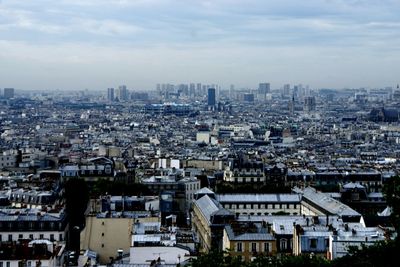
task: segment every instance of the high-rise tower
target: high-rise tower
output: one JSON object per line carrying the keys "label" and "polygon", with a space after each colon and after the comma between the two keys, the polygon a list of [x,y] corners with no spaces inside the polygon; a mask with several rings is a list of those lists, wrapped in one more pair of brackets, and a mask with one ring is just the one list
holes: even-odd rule
{"label": "high-rise tower", "polygon": [[208,88],[208,93],[207,102],[208,106],[215,106],[216,104],[216,92],[215,88]]}

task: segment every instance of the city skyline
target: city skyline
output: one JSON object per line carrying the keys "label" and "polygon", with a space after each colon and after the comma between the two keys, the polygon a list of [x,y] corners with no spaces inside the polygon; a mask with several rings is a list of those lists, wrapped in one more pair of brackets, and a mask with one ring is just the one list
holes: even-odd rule
{"label": "city skyline", "polygon": [[0,4],[1,31],[0,48],[1,88],[8,87],[23,89],[99,90],[125,83],[134,90],[153,90],[156,84],[164,81],[172,83],[189,82],[215,82],[227,89],[231,83],[238,87],[256,88],[260,82],[270,82],[273,90],[286,84],[308,84],[313,88],[324,88],[395,87],[398,82],[397,74],[400,61],[399,45],[400,21],[397,15],[400,8],[400,3],[393,1],[310,1],[299,3],[292,1],[206,1],[89,1],[51,1],[43,0],[32,3],[2,0]]}

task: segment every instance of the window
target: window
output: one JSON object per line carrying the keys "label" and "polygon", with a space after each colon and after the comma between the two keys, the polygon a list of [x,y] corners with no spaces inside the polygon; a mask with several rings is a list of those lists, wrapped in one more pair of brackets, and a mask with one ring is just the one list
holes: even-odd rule
{"label": "window", "polygon": [[59,234],[59,241],[63,241],[63,235],[61,234]]}
{"label": "window", "polygon": [[104,237],[104,233],[102,233],[103,238]]}
{"label": "window", "polygon": [[30,234],[29,237],[30,240],[33,240],[34,238],[33,234]]}
{"label": "window", "polygon": [[54,234],[50,234],[50,241],[54,241]]}
{"label": "window", "polygon": [[19,234],[18,238],[21,239],[23,239],[23,234]]}
{"label": "window", "polygon": [[104,244],[102,244],[101,247],[104,248]]}
{"label": "window", "polygon": [[270,243],[266,242],[264,244],[264,252],[270,252],[271,250]]}
{"label": "window", "polygon": [[3,262],[0,262],[0,267],[3,267]]}
{"label": "window", "polygon": [[242,243],[238,242],[240,243],[237,243],[237,252],[242,252]]}
{"label": "window", "polygon": [[0,233],[0,242],[2,242],[2,235]]}
{"label": "window", "polygon": [[257,243],[251,243],[251,251],[253,252],[257,252]]}
{"label": "window", "polygon": [[310,239],[310,248],[316,248],[317,246],[317,239]]}
{"label": "window", "polygon": [[6,267],[10,267],[10,262],[8,260],[6,263]]}
{"label": "window", "polygon": [[11,243],[12,239],[12,234],[9,234],[8,237],[8,241],[10,241]]}
{"label": "window", "polygon": [[280,242],[280,249],[282,250],[286,250],[287,248],[287,240],[285,239],[281,239]]}
{"label": "window", "polygon": [[44,235],[42,234],[40,234],[39,237],[39,239],[44,239]]}

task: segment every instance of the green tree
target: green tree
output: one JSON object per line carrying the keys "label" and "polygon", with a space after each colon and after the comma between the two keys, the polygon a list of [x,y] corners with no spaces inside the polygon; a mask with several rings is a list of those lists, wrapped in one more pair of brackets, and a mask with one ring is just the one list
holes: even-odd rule
{"label": "green tree", "polygon": [[384,188],[384,192],[386,200],[388,204],[391,208],[392,210],[391,219],[392,223],[395,228],[397,232],[397,241],[400,242],[400,237],[399,239],[400,231],[400,177],[396,176],[397,177],[392,177],[387,183]]}
{"label": "green tree", "polygon": [[75,179],[75,178],[67,181],[64,185],[65,194],[64,195],[66,206],[66,210],[67,218],[69,225],[69,237],[67,241],[67,247],[72,250],[73,250],[78,254],[80,241],[79,239],[80,235],[80,231],[84,228],[85,222],[85,212],[87,209],[89,198],[89,194],[88,187],[86,183],[83,179]]}
{"label": "green tree", "polygon": [[64,185],[65,193],[66,211],[70,225],[70,227],[77,226],[81,228],[84,226],[85,220],[85,212],[87,209],[89,198],[89,192],[87,184],[83,179],[69,179]]}

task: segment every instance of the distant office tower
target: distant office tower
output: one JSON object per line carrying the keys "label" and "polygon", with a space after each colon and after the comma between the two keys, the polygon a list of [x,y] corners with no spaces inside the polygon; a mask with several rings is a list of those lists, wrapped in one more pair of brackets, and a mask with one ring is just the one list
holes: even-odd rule
{"label": "distant office tower", "polygon": [[108,88],[107,93],[107,100],[110,101],[114,101],[115,97],[114,96],[114,88]]}
{"label": "distant office tower", "polygon": [[128,99],[128,93],[127,89],[125,85],[121,85],[120,87],[119,85],[118,92],[118,97],[120,101],[127,101]]}
{"label": "distant office tower", "polygon": [[235,88],[233,84],[231,84],[230,87],[229,93],[229,97],[231,100],[234,96],[234,92]]}
{"label": "distant office tower", "polygon": [[4,88],[4,98],[8,99],[13,98],[14,98],[14,88]]}
{"label": "distant office tower", "polygon": [[208,106],[215,106],[216,104],[216,92],[215,88],[208,88],[208,99],[207,97],[208,101]]}
{"label": "distant office tower", "polygon": [[264,95],[268,93],[270,93],[270,83],[261,83],[259,84],[258,93],[260,94],[264,94]]}
{"label": "distant office tower", "polygon": [[182,95],[187,96],[189,93],[188,87],[189,88],[187,84],[180,84],[177,86],[179,95]]}
{"label": "distant office tower", "polygon": [[194,83],[190,83],[189,88],[189,95],[190,97],[194,97],[195,95],[195,88],[196,88]]}
{"label": "distant office tower", "polygon": [[196,88],[196,94],[197,96],[201,96],[202,94],[202,87],[201,83],[197,83]]}
{"label": "distant office tower", "polygon": [[317,110],[316,109],[316,101],[314,96],[307,96],[309,97],[305,97],[304,108],[304,110],[308,112],[313,111]]}
{"label": "distant office tower", "polygon": [[293,90],[293,98],[294,96],[297,100],[299,98],[300,90],[298,85],[294,85]]}
{"label": "distant office tower", "polygon": [[290,92],[290,84],[284,84],[283,89],[282,95],[285,96],[289,96]]}
{"label": "distant office tower", "polygon": [[246,102],[254,102],[254,94],[250,93],[245,93],[243,96],[243,100]]}
{"label": "distant office tower", "polygon": [[289,100],[288,105],[289,113],[292,115],[294,115],[295,105],[295,98],[293,93],[291,100]]}

